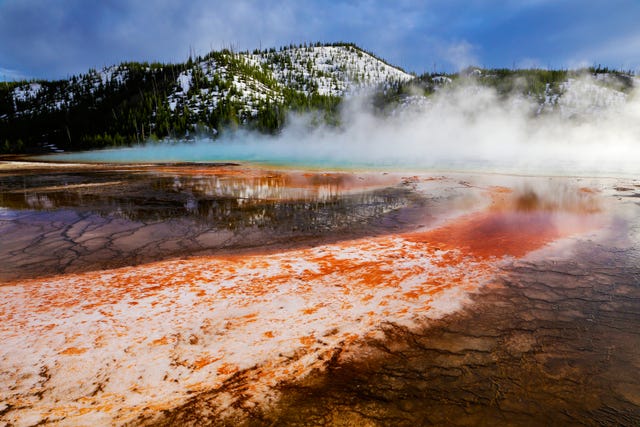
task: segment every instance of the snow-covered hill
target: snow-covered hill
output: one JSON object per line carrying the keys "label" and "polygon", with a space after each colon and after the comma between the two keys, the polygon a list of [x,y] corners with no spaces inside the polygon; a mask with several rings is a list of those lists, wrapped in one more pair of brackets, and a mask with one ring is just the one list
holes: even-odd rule
{"label": "snow-covered hill", "polygon": [[259,107],[270,102],[277,103],[283,103],[282,90],[269,75],[261,72],[261,70],[248,67],[243,55],[227,52],[221,54],[217,59],[209,58],[195,63],[179,74],[173,91],[169,94],[167,99],[169,108],[172,112],[181,112],[186,110],[195,115],[206,114],[212,114],[221,103],[229,103],[237,105],[240,111],[251,116],[256,116]]}
{"label": "snow-covered hill", "polygon": [[[640,87],[640,78],[618,73],[590,73],[586,71],[576,71],[553,83],[544,83],[540,91],[533,90],[526,80],[527,72],[514,71],[511,83],[505,84],[507,78],[491,73],[491,70],[475,70],[462,76],[432,76],[421,79],[422,83],[421,89],[427,93],[420,94],[418,90],[399,96],[390,114],[395,116],[410,112],[416,113],[441,106],[443,101],[455,97],[471,105],[476,105],[478,97],[486,96],[488,88],[494,89],[493,95],[510,108],[530,108],[533,115],[555,115],[561,118],[592,118],[607,114],[613,114],[625,107],[634,88]],[[433,98],[432,93],[440,93],[437,98]]]}
{"label": "snow-covered hill", "polygon": [[340,97],[355,93],[361,90],[385,88],[397,83],[410,81],[414,76],[392,66],[352,45],[306,46],[285,48],[278,51],[274,49],[250,53],[216,52],[193,64],[178,76],[176,88],[168,97],[170,109],[174,111],[186,108],[196,113],[213,112],[220,102],[241,104],[243,113],[255,116],[260,106],[270,103],[282,103],[285,97],[283,92],[294,91],[307,96],[320,95]]}
{"label": "snow-covered hill", "polygon": [[386,91],[416,78],[352,44],[342,43],[328,45],[319,43],[248,52],[216,51],[180,64],[125,63],[88,72],[65,80],[0,84],[0,133],[5,138],[0,152],[20,152],[26,146],[38,151],[54,145],[66,149],[92,148],[140,142],[149,138],[182,137],[194,130],[215,134],[221,129],[245,125],[261,131],[274,132],[281,128],[289,111],[324,110],[326,120],[336,116],[340,98],[362,91]]}
{"label": "snow-covered hill", "polygon": [[[233,109],[241,121],[246,122],[263,110],[287,103],[287,98],[296,93],[305,97],[320,96],[345,97],[366,90],[384,90],[415,80],[414,76],[350,44],[323,45],[315,44],[239,53],[226,50],[211,53],[194,61],[190,60],[172,80],[163,102],[172,115],[187,115],[204,122],[208,116],[218,114],[223,110]],[[28,82],[13,88],[11,95],[13,114],[17,116],[71,108],[83,99],[94,96],[99,103],[109,89],[130,84],[130,63],[88,72],[54,84],[47,82]],[[612,106],[625,104],[628,95],[620,83],[620,76],[609,73],[600,73],[582,78],[568,78],[554,86],[547,83],[543,93],[529,96],[529,100],[538,105],[536,109],[537,114],[554,112],[569,117],[586,113],[597,113]],[[411,93],[402,97],[392,114],[398,114],[407,109],[414,110],[430,105],[429,96]],[[450,76],[430,76],[430,88],[435,91],[451,86],[454,81]],[[491,79],[498,77],[475,68],[467,74],[475,78]],[[629,77],[628,85],[637,86],[638,78]],[[9,117],[8,113],[0,114],[0,120]]]}
{"label": "snow-covered hill", "polygon": [[339,46],[314,46],[285,49],[279,52],[268,51],[247,55],[247,59],[254,64],[269,68],[279,83],[308,94],[316,92],[322,95],[343,96],[364,88],[379,87],[385,88],[396,82],[405,82],[411,80],[413,76],[351,45]]}

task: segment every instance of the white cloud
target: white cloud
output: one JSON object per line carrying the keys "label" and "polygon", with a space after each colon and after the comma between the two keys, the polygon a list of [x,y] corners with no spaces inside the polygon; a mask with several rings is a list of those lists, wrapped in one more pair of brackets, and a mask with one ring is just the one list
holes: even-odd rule
{"label": "white cloud", "polygon": [[478,47],[464,40],[454,42],[442,45],[438,48],[440,56],[457,70],[459,70],[472,65],[478,65],[479,61],[476,54]]}

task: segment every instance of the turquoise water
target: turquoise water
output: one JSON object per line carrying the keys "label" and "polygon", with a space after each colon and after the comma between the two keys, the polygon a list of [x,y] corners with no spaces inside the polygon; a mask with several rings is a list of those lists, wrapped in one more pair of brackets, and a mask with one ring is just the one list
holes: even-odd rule
{"label": "turquoise water", "polygon": [[400,168],[405,169],[466,168],[468,163],[438,160],[425,158],[412,159],[404,155],[376,155],[354,147],[345,147],[335,143],[321,144],[306,144],[302,142],[298,144],[277,141],[266,136],[263,140],[233,141],[220,142],[206,139],[194,142],[180,141],[153,143],[126,148],[55,154],[34,157],[39,160],[66,162],[115,163],[162,163],[185,162],[207,163],[226,162],[256,163],[269,165],[334,168]]}
{"label": "turquoise water", "polygon": [[557,156],[552,153],[538,158],[513,150],[504,153],[502,149],[486,152],[441,149],[436,151],[424,146],[411,146],[401,141],[390,141],[383,146],[379,143],[368,145],[366,141],[348,143],[343,138],[317,140],[313,138],[286,139],[248,134],[222,140],[201,139],[194,141],[166,141],[146,144],[127,148],[111,149],[37,156],[37,160],[65,162],[114,163],[176,163],[183,162],[206,163],[232,162],[261,164],[271,166],[308,168],[315,169],[366,169],[387,170],[497,173],[533,175],[616,177],[636,176],[637,167],[599,166],[577,162],[569,156]]}

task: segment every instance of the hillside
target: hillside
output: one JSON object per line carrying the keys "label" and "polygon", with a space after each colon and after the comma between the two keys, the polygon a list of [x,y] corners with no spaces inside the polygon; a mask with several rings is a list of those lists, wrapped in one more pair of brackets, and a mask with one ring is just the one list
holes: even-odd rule
{"label": "hillside", "polygon": [[520,108],[516,104],[524,104],[530,108],[529,113],[533,116],[555,115],[562,119],[587,119],[622,108],[628,100],[634,89],[640,85],[640,80],[631,73],[601,68],[569,70],[522,69],[518,70],[502,69],[483,69],[471,67],[459,73],[446,75],[440,74],[426,74],[395,86],[384,93],[379,93],[376,98],[378,108],[394,115],[409,111],[420,111],[433,107],[434,94],[458,95],[470,102],[481,88],[490,88],[495,90],[498,100],[512,104],[513,108]]}
{"label": "hillside", "polygon": [[74,150],[126,144],[168,136],[187,137],[195,131],[215,135],[222,130],[242,126],[273,133],[283,125],[287,111],[324,110],[328,121],[334,115],[341,98],[361,90],[384,89],[415,78],[351,44],[316,44],[240,53],[225,50],[192,59],[183,64],[125,63],[73,77],[67,80],[0,84],[0,133],[4,140],[1,150],[5,152],[40,151],[50,149]]}
{"label": "hillside", "polygon": [[427,74],[416,77],[349,43],[323,44],[318,43],[249,52],[215,51],[180,64],[124,63],[72,77],[66,80],[0,83],[0,153],[13,153],[79,150],[125,145],[164,138],[191,138],[195,132],[213,137],[240,127],[267,133],[277,132],[285,125],[290,112],[314,112],[317,123],[340,124],[339,105],[344,98],[363,91],[370,94],[375,111],[382,115],[396,115],[438,107],[436,94],[458,96],[465,102],[477,94],[479,87],[490,87],[505,102],[529,105],[533,116],[555,114],[565,118],[584,117],[624,105],[639,80],[633,75],[604,68],[577,70],[519,70],[470,68],[455,74]]}

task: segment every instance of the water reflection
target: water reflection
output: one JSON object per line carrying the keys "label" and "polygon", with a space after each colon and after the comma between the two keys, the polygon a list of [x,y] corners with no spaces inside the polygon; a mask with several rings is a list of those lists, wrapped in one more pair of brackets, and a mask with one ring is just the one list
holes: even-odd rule
{"label": "water reflection", "polygon": [[263,227],[294,223],[296,228],[314,229],[320,227],[331,228],[357,218],[374,216],[406,204],[406,194],[393,190],[378,189],[370,191],[354,190],[353,177],[315,174],[307,175],[268,174],[264,176],[166,175],[155,173],[127,173],[111,173],[89,174],[84,173],[10,176],[0,177],[0,206],[12,209],[48,210],[65,209],[93,212],[102,215],[113,215],[133,221],[154,221],[187,217],[215,228],[235,229],[252,226]]}
{"label": "water reflection", "polygon": [[228,253],[255,248],[291,247],[319,242],[370,235],[399,227],[395,216],[403,212],[402,208],[422,203],[422,198],[409,186],[358,175],[334,174],[272,173],[249,170],[238,172],[231,170],[217,171],[174,168],[169,170],[68,172],[38,174],[22,173],[0,175],[0,233],[3,237],[0,247],[0,258],[6,261],[0,268],[0,281],[138,264],[180,256]]}

